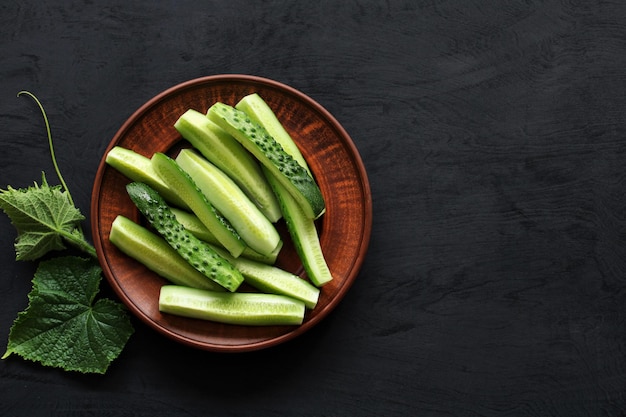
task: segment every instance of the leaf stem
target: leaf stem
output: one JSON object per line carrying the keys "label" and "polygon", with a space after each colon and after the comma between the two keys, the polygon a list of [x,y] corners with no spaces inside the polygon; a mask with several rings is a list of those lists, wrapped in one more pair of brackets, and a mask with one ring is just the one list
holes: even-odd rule
{"label": "leaf stem", "polygon": [[54,150],[49,122],[45,111],[41,103],[34,94],[28,91],[23,90],[17,93],[18,97],[25,94],[31,97],[36,103],[40,109],[45,123],[47,134],[49,147],[51,155],[53,165],[56,172],[58,178],[63,188],[67,193],[67,194],[70,201],[74,206],[74,202],[70,192],[59,169]]}
{"label": "leaf stem", "polygon": [[[17,95],[18,97],[24,94],[30,96],[37,104],[42,114],[45,124],[50,152],[53,165],[58,178],[67,195],[69,201],[74,207],[75,204],[68,187],[62,175],[57,162],[52,139],[51,131],[47,115],[42,104],[34,94],[25,90],[21,90]],[[71,233],[61,232],[60,233],[66,240],[94,258],[98,258],[95,249],[84,237],[82,227],[78,224],[77,229],[80,234],[79,236]]]}
{"label": "leaf stem", "polygon": [[65,232],[59,232],[63,238],[64,238],[70,243],[91,256],[92,258],[97,259],[97,254],[95,248],[88,242],[83,238],[81,236],[77,236],[71,233]]}

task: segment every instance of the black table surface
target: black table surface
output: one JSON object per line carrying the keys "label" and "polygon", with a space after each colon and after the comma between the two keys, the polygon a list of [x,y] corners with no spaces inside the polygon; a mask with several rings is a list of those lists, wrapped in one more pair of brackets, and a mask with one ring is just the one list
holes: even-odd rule
{"label": "black table surface", "polygon": [[[75,201],[87,218],[96,168],[109,141],[124,122],[141,104],[173,85],[207,75],[231,73],[256,75],[282,82],[304,92],[330,111],[351,135],[367,169],[373,197],[373,227],[368,254],[355,283],[339,306],[314,329],[278,347],[241,354],[206,352],[177,344],[133,318],[135,333],[105,375],[84,375],[41,366],[14,355],[0,361],[0,416],[360,416],[618,416],[626,414],[626,102],[626,3],[618,1],[336,1],[304,2],[270,1],[40,2],[25,0],[4,2],[0,8],[0,187],[25,187],[41,179],[42,170],[56,184],[41,115],[31,99],[16,96],[21,89],[35,93],[48,113],[58,161]],[[13,247],[16,231],[3,213],[0,217],[0,350],[4,352],[13,320],[26,306],[36,262],[16,262]],[[116,297],[105,280],[101,292]]]}

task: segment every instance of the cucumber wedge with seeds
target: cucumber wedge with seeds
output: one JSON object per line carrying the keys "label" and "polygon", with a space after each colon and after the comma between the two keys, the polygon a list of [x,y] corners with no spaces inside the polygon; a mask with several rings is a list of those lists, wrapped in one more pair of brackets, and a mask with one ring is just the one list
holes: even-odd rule
{"label": "cucumber wedge with seeds", "polygon": [[206,158],[219,168],[238,184],[241,188],[265,215],[273,223],[279,220],[281,216],[279,205],[269,185],[261,173],[260,166],[253,156],[233,137],[207,118],[205,114],[193,109],[189,109],[181,115],[174,125],[175,129],[196,149]]}
{"label": "cucumber wedge with seeds", "polygon": [[[305,215],[292,196],[276,178],[274,174],[265,169],[266,176],[280,203],[282,212],[295,248],[302,262],[308,277],[318,288],[332,280],[332,276],[322,251],[314,220]],[[263,126],[282,147],[286,152],[291,154],[302,166],[309,170],[308,165],[292,138],[284,128],[271,108],[258,94],[254,93],[243,98],[236,106],[247,111],[248,115],[259,124]]]}
{"label": "cucumber wedge with seeds", "polygon": [[198,187],[211,203],[229,222],[248,246],[261,254],[269,255],[276,249],[281,241],[280,235],[272,223],[267,218],[230,177],[198,153],[191,149],[184,149],[179,152],[176,161],[180,167],[188,173]]}
{"label": "cucumber wedge with seeds", "polygon": [[105,160],[108,165],[114,168],[129,179],[133,181],[146,183],[156,190],[167,202],[182,208],[188,208],[185,202],[167,185],[153,169],[150,158],[144,156],[130,149],[119,146],[115,146],[108,152]]}
{"label": "cucumber wedge with seeds", "polygon": [[231,106],[218,102],[210,107],[207,116],[214,122],[231,135],[258,159],[262,165],[272,172],[283,185],[294,197],[303,210],[307,217],[315,219],[321,215],[325,209],[324,199],[318,185],[306,169],[299,164],[292,156],[285,152],[281,145],[261,126],[255,122],[245,113]]}
{"label": "cucumber wedge with seeds", "polygon": [[174,249],[193,267],[206,276],[229,291],[235,291],[244,280],[240,272],[236,269],[224,258],[215,251],[211,246],[192,235],[179,223],[161,196],[153,189],[144,183],[132,182],[126,186],[128,194],[138,209],[149,222],[166,241]]}
{"label": "cucumber wedge with seeds", "polygon": [[283,186],[272,173],[266,172],[268,180],[274,189],[278,197],[286,224],[294,245],[308,277],[315,286],[320,287],[331,281],[333,277],[324,256],[317,231],[314,221],[306,216],[291,194],[287,192]]}
{"label": "cucumber wedge with seeds", "polygon": [[255,121],[263,126],[270,135],[282,146],[286,153],[290,154],[293,158],[311,174],[311,172],[306,161],[298,147],[277,117],[273,110],[262,98],[258,93],[253,93],[243,97],[234,107],[244,112]]}
{"label": "cucumber wedge with seeds", "polygon": [[299,325],[303,322],[306,309],[303,302],[283,295],[255,293],[233,293],[209,291],[174,285],[166,285],[161,287],[159,299],[159,311],[180,316],[230,324],[255,326],[278,325]]}
{"label": "cucumber wedge with seeds", "polygon": [[109,239],[111,243],[124,253],[142,264],[157,274],[175,284],[215,291],[225,291],[223,287],[207,277],[182,258],[177,251],[160,236],[139,224],[119,214],[112,223]]}
{"label": "cucumber wedge with seeds", "polygon": [[[200,221],[196,215],[187,211],[174,207],[170,207],[177,219],[187,230],[198,238],[210,244],[223,248],[212,232]],[[246,247],[243,251],[240,256],[241,257],[270,265],[274,264],[283,245],[283,241],[281,239],[280,243],[273,252],[267,255],[263,255],[253,250],[249,247]]]}
{"label": "cucumber wedge with seeds", "polygon": [[162,179],[171,189],[176,190],[180,197],[198,217],[207,228],[210,229],[218,240],[233,256],[238,257],[243,251],[246,246],[245,242],[241,238],[228,222],[215,208],[197,186],[187,172],[182,169],[175,160],[162,153],[155,153],[151,159],[153,167]]}
{"label": "cucumber wedge with seeds", "polygon": [[286,295],[304,302],[307,308],[312,309],[316,306],[320,294],[320,290],[308,281],[294,274],[274,266],[265,264],[241,257],[237,258],[228,257],[228,254],[218,248],[214,248],[217,252],[230,262],[238,270],[242,273],[245,282],[260,291],[266,293]]}

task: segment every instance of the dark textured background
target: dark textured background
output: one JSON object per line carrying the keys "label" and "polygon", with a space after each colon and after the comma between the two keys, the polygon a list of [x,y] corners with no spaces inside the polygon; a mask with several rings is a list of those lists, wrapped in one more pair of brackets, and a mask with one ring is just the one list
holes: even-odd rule
{"label": "dark textured background", "polygon": [[[125,119],[144,102],[168,87],[206,74],[237,73],[260,75],[291,85],[314,98],[334,114],[352,136],[368,171],[373,195],[374,221],[369,253],[358,279],[340,306],[314,330],[275,349],[238,355],[206,353],[177,345],[137,322],[135,335],[104,377],[70,374],[23,361],[16,355],[0,362],[0,416],[326,416],[371,415],[402,416],[619,416],[626,415],[626,176],[626,3],[619,1],[304,1],[161,1],[47,2],[11,1],[0,4],[0,187],[23,187],[39,181],[42,169],[55,182],[40,114],[31,99],[15,97],[20,89],[30,90],[42,100],[50,119],[59,163],[78,206],[88,215],[93,177],[105,147]],[[34,263],[15,263],[12,245],[15,232],[6,216],[0,216],[0,351],[5,349],[9,329],[18,312],[25,309]]]}

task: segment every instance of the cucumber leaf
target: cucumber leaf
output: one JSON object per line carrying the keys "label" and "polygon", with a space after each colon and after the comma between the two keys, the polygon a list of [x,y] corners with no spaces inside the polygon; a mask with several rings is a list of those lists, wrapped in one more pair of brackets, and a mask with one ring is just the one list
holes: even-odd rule
{"label": "cucumber leaf", "polygon": [[85,218],[74,205],[68,193],[61,190],[61,186],[49,186],[43,173],[41,186],[36,183],[25,189],[15,189],[9,186],[6,190],[0,190],[0,207],[10,218],[18,233],[15,242],[16,260],[34,260],[39,258],[50,251],[65,249],[64,240],[72,243],[84,249],[93,256],[96,252],[85,240],[79,224]]}
{"label": "cucumber leaf", "polygon": [[104,374],[112,360],[118,357],[133,332],[133,328],[126,311],[122,305],[106,298],[95,300],[101,279],[101,269],[95,260],[71,256],[63,256],[40,262],[33,280],[33,288],[28,296],[29,304],[26,310],[19,313],[10,331],[7,349],[2,359],[14,353],[28,360],[39,362],[44,366],[57,367],[69,371]]}

